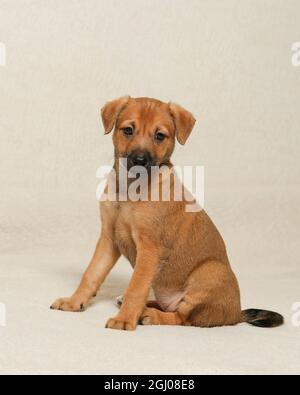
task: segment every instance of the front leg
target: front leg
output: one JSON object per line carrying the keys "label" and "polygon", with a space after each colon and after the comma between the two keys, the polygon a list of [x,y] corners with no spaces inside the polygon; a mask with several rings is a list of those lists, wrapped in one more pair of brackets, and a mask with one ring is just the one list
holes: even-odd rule
{"label": "front leg", "polygon": [[128,287],[125,293],[121,308],[117,315],[113,318],[109,319],[106,325],[107,328],[129,330],[134,330],[142,313],[145,306],[152,283],[152,282],[157,270],[159,258],[157,247],[147,240],[148,241],[143,240],[137,247],[137,255],[136,262],[133,274]]}
{"label": "front leg", "polygon": [[98,242],[92,259],[82,278],[79,286],[75,292],[71,297],[58,299],[51,305],[51,309],[76,312],[78,311],[82,311],[89,302],[92,297],[95,296],[98,290],[105,278],[119,258],[120,254],[117,248],[114,244],[111,238],[104,234],[102,234]]}

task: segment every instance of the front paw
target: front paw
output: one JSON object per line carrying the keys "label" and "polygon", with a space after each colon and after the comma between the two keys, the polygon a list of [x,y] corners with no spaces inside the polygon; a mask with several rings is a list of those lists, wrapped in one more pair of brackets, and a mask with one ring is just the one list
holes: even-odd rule
{"label": "front paw", "polygon": [[138,323],[133,320],[128,318],[123,318],[116,316],[117,317],[111,318],[109,319],[106,324],[106,328],[122,330],[129,330],[131,331],[136,329],[137,324]]}
{"label": "front paw", "polygon": [[50,307],[51,309],[58,310],[73,312],[80,312],[84,310],[84,305],[82,302],[82,301],[75,300],[71,298],[58,298]]}

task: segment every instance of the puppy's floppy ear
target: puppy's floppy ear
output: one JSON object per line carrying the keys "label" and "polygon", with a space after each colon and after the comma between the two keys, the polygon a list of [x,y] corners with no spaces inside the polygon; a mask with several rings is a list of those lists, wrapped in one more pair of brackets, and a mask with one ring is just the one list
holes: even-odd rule
{"label": "puppy's floppy ear", "polygon": [[175,129],[176,137],[179,143],[183,145],[186,141],[190,134],[196,121],[192,114],[188,111],[178,105],[173,103],[169,103],[169,110],[173,119],[175,125]]}
{"label": "puppy's floppy ear", "polygon": [[130,98],[130,96],[125,96],[118,99],[116,99],[107,103],[106,104],[101,110],[101,114],[103,125],[104,125],[105,133],[106,134],[110,133],[114,127],[119,114],[126,105],[128,102]]}

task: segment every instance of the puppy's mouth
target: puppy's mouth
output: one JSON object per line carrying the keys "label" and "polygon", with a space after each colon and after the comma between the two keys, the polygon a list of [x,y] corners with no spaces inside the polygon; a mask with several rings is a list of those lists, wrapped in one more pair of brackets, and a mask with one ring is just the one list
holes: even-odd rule
{"label": "puppy's mouth", "polygon": [[150,171],[152,166],[157,166],[157,162],[155,158],[147,151],[134,151],[127,155],[127,169],[129,170],[136,166],[139,166],[144,168],[148,171]]}

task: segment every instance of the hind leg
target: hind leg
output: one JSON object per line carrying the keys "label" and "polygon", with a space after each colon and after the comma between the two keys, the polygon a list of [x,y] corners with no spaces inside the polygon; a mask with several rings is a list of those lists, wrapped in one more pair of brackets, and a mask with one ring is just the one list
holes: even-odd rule
{"label": "hind leg", "polygon": [[229,264],[218,261],[211,260],[200,264],[190,275],[186,283],[184,295],[174,312],[168,312],[160,311],[154,308],[145,307],[140,320],[142,324],[155,325],[178,325],[208,327],[227,325],[233,325],[241,322],[241,315],[240,298],[238,284]]}
{"label": "hind leg", "polygon": [[190,275],[186,284],[186,292],[182,302],[178,305],[177,312],[182,318],[184,325],[190,325],[194,326],[207,327],[227,325],[233,325],[241,322],[241,316],[240,297],[238,284],[229,264],[218,261],[211,260],[203,263],[196,268]]}

